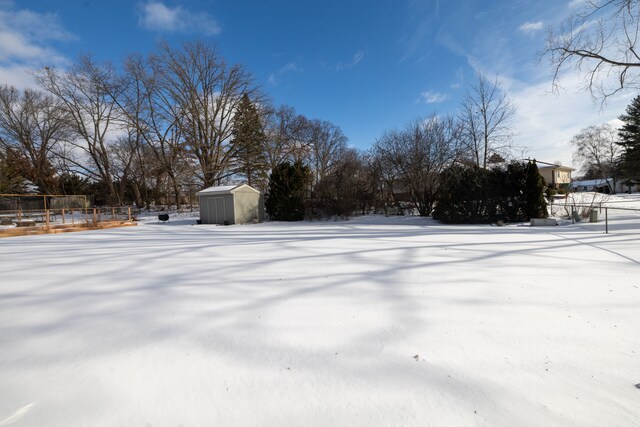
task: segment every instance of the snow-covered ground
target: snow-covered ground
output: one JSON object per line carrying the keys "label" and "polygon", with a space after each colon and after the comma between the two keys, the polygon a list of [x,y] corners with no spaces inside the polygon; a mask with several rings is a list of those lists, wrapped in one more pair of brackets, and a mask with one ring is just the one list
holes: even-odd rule
{"label": "snow-covered ground", "polygon": [[445,226],[417,217],[366,217],[343,222],[269,223],[241,226],[194,226],[194,218],[176,217],[167,225],[148,218],[139,227],[0,239],[0,425],[33,426],[229,426],[513,425],[637,426],[640,422],[640,333],[640,221],[636,218],[616,218],[611,234],[603,234],[603,223],[548,227]]}

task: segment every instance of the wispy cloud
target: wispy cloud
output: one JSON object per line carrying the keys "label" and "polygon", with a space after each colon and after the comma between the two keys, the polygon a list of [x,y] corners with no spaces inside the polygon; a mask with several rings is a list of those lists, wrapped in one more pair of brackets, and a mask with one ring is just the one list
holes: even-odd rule
{"label": "wispy cloud", "polygon": [[427,104],[431,104],[440,103],[449,100],[451,95],[428,90],[430,91],[421,92],[419,99],[418,97],[418,102],[423,102]]}
{"label": "wispy cloud", "polygon": [[576,8],[585,5],[586,1],[587,0],[573,0],[569,2],[568,7],[569,8]]}
{"label": "wispy cloud", "polygon": [[35,82],[29,73],[31,69],[40,67],[44,65],[61,65],[67,62],[66,58],[50,45],[50,42],[70,40],[76,38],[65,29],[56,14],[50,13],[37,13],[26,9],[20,10],[13,9],[13,3],[0,4],[0,81],[5,84],[10,84],[21,88],[35,86]]}
{"label": "wispy cloud", "polygon": [[339,71],[351,68],[355,66],[359,63],[364,59],[365,55],[364,51],[360,50],[358,50],[353,56],[352,60],[350,62],[346,63],[338,63],[335,70]]}
{"label": "wispy cloud", "polygon": [[459,89],[462,85],[464,82],[464,71],[462,67],[461,67],[456,71],[455,80],[451,85],[451,89]]}
{"label": "wispy cloud", "polygon": [[523,24],[519,27],[519,30],[525,34],[530,35],[534,34],[544,28],[544,24],[541,20],[536,22],[527,22]]}
{"label": "wispy cloud", "polygon": [[209,36],[219,34],[222,30],[220,26],[212,16],[205,12],[193,12],[182,7],[183,6],[170,7],[159,1],[150,1],[140,5],[139,21],[139,25],[146,29],[154,31],[188,33],[200,33]]}
{"label": "wispy cloud", "polygon": [[407,2],[406,9],[407,19],[403,26],[404,31],[398,43],[403,51],[400,58],[401,63],[415,56],[419,58],[424,55],[423,49],[430,44],[427,40],[433,35],[439,24],[445,17],[441,16],[441,8],[440,1],[433,2],[419,1]]}
{"label": "wispy cloud", "polygon": [[291,72],[302,72],[303,70],[297,65],[295,61],[293,61],[288,63],[275,73],[270,74],[268,79],[268,83],[274,86],[278,84],[284,74]]}
{"label": "wispy cloud", "polygon": [[583,89],[583,78],[575,73],[563,78],[563,90],[558,94],[551,93],[552,82],[546,80],[534,85],[515,81],[510,82],[510,97],[517,110],[513,123],[517,137],[515,141],[519,146],[529,147],[528,155],[540,159],[559,160],[568,165],[572,157],[571,138],[585,127],[613,121],[625,109],[634,94],[622,94],[610,99],[604,109],[595,104],[589,93]]}

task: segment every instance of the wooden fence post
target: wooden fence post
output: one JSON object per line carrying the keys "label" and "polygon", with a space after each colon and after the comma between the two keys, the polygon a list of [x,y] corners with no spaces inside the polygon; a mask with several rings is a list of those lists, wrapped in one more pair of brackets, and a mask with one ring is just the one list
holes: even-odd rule
{"label": "wooden fence post", "polygon": [[131,221],[131,209],[132,208],[128,207],[128,221]]}
{"label": "wooden fence post", "polygon": [[62,219],[62,223],[65,224],[65,210],[66,209],[62,208],[61,213]]}
{"label": "wooden fence post", "polygon": [[50,226],[50,213],[49,209],[46,209],[45,212],[45,219],[46,229],[49,230]]}
{"label": "wooden fence post", "polygon": [[97,222],[96,209],[97,208],[93,208],[93,223],[95,224]]}

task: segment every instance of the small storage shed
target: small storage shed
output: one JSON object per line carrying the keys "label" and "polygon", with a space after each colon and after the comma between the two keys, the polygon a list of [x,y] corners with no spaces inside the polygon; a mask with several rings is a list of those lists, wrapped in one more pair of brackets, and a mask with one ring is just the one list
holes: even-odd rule
{"label": "small storage shed", "polygon": [[207,188],[197,193],[199,199],[200,213],[200,219],[202,224],[242,224],[262,221],[263,217],[262,198],[261,192],[245,184],[240,185],[222,186],[216,186]]}

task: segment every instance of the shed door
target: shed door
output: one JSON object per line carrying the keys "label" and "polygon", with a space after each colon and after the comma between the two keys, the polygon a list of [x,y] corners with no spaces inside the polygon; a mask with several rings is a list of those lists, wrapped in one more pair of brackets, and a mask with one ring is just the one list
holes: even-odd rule
{"label": "shed door", "polygon": [[223,224],[225,220],[225,204],[224,197],[214,197],[207,199],[207,209],[209,217],[212,223],[217,224]]}

